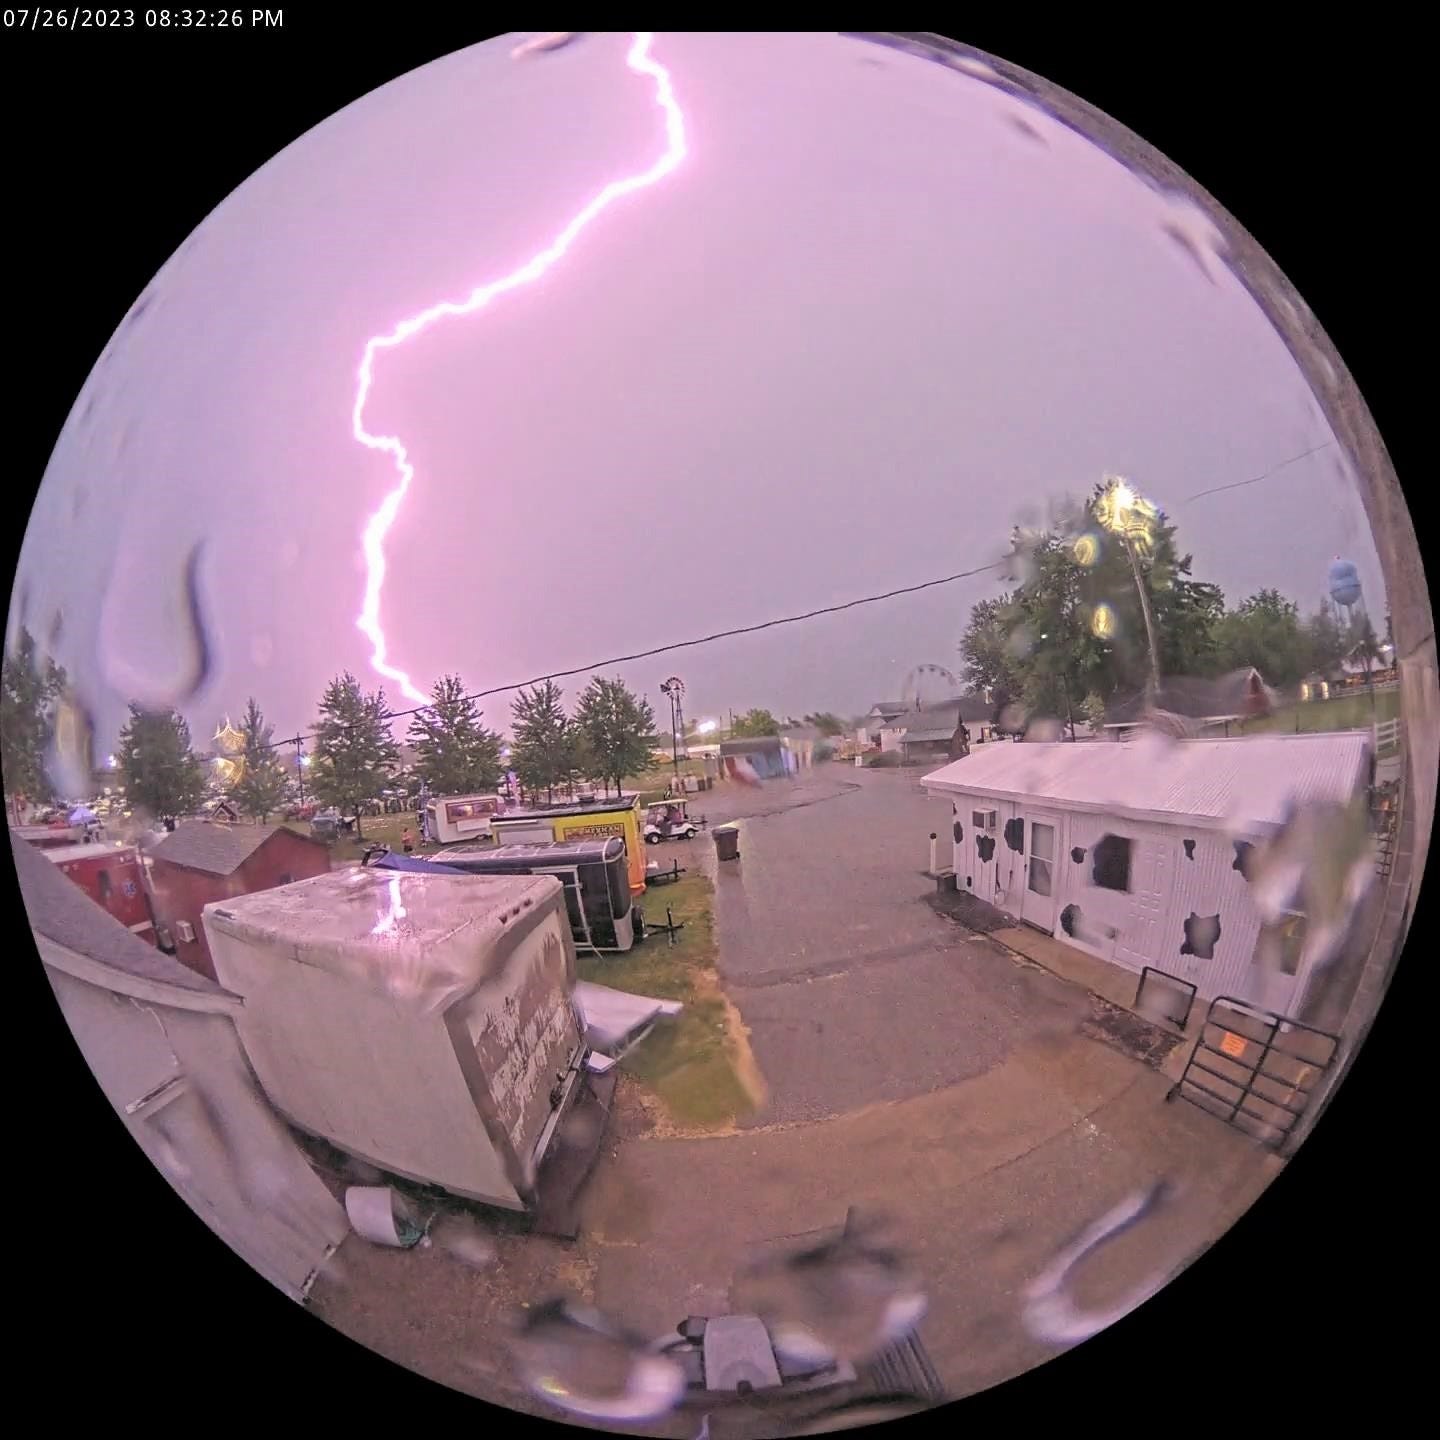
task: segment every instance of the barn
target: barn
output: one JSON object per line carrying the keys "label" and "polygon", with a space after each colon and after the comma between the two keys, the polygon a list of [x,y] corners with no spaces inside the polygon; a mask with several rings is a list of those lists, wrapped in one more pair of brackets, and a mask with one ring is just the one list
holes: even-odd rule
{"label": "barn", "polygon": [[149,853],[150,879],[157,920],[162,929],[162,947],[195,972],[215,980],[215,972],[201,918],[205,906],[215,901],[276,887],[330,872],[330,854],[327,845],[283,826],[234,825],[207,821],[191,821],[182,823]]}
{"label": "barn", "polygon": [[1300,966],[1306,917],[1294,912],[1282,926],[1263,926],[1246,876],[1250,847],[1279,831],[1293,804],[1352,801],[1371,781],[1372,749],[1369,731],[1179,741],[1151,751],[1147,745],[1020,744],[985,746],[923,778],[925,790],[952,803],[955,886],[1084,952],[1138,973],[1150,966],[1195,988],[1201,1001],[1227,994],[1284,1015],[1298,1014],[1310,978]]}

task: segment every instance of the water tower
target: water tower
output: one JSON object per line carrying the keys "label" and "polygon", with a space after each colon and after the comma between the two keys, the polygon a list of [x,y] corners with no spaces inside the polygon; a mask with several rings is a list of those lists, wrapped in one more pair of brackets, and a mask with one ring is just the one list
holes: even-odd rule
{"label": "water tower", "polygon": [[1364,616],[1363,590],[1357,568],[1354,563],[1336,556],[1328,571],[1328,596],[1338,612],[1343,612],[1345,627],[1349,629],[1357,612]]}

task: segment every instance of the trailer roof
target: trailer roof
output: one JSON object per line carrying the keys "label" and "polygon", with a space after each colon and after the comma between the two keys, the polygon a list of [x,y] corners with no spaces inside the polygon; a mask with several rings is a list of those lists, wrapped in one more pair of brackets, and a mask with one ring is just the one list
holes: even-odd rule
{"label": "trailer roof", "polygon": [[554,805],[521,807],[507,807],[504,813],[492,817],[495,825],[532,819],[621,812],[633,809],[639,797],[638,792],[630,792],[604,799],[583,802],[579,801],[560,803]]}
{"label": "trailer roof", "polygon": [[203,913],[207,929],[353,980],[366,979],[398,994],[442,1002],[466,993],[488,976],[493,946],[526,917],[556,903],[563,889],[552,876],[481,876],[440,872],[428,874],[356,866],[272,889],[212,902]]}
{"label": "trailer roof", "polygon": [[1153,736],[1133,743],[997,743],[979,746],[968,755],[924,776],[921,784],[931,792],[1053,805],[1062,808],[1212,828],[1231,826],[1263,831],[1282,825],[1294,804],[1348,800],[1367,782],[1372,739],[1369,731],[1346,732],[1164,742]]}
{"label": "trailer roof", "polygon": [[120,842],[106,843],[96,842],[50,847],[39,851],[57,865],[79,860],[103,857],[122,858],[134,858],[134,847]]}

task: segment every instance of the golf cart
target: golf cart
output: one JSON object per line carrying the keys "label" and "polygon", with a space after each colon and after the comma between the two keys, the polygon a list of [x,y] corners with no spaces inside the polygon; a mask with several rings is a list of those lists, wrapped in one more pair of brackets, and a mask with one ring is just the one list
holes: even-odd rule
{"label": "golf cart", "polygon": [[647,844],[657,844],[667,840],[686,840],[694,838],[703,819],[697,823],[688,815],[688,802],[682,798],[673,798],[652,804],[647,808],[644,824],[644,838]]}

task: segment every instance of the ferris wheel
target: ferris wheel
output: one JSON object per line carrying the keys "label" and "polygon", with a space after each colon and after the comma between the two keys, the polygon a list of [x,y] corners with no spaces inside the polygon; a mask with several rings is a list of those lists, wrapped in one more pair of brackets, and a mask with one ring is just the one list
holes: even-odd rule
{"label": "ferris wheel", "polygon": [[949,698],[959,693],[961,687],[954,674],[945,667],[933,664],[921,664],[913,668],[907,676],[901,699],[908,709],[914,709]]}

